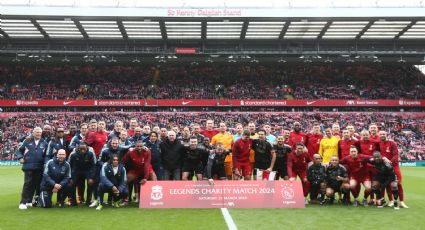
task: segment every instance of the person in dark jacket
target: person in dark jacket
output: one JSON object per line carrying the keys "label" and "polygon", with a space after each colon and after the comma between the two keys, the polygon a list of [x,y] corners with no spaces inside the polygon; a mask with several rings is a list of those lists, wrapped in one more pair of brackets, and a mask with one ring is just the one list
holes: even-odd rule
{"label": "person in dark jacket", "polygon": [[22,191],[20,204],[18,209],[27,209],[27,207],[32,207],[32,203],[34,192],[36,199],[40,193],[40,184],[42,177],[43,169],[43,165],[45,162],[47,147],[47,142],[41,138],[42,133],[42,129],[39,127],[34,128],[32,136],[25,139],[16,152],[16,157],[19,161],[22,166],[22,169],[24,173],[24,183]]}
{"label": "person in dark jacket", "polygon": [[24,171],[24,185],[22,189],[21,201],[19,205],[19,209],[27,209],[27,207],[32,207],[32,202],[34,194],[36,199],[40,194],[40,184],[43,173],[43,165],[45,160],[47,148],[47,142],[41,138],[42,129],[39,126],[33,129],[32,136],[24,140],[21,145],[16,152],[16,159],[18,159],[22,166],[22,171]]}
{"label": "person in dark jacket", "polygon": [[75,192],[76,186],[81,180],[84,184],[87,180],[87,199],[86,204],[90,205],[91,201],[96,170],[96,158],[95,154],[91,151],[90,152],[86,143],[80,143],[78,147],[71,154],[68,161],[71,167],[71,186],[73,186],[72,193],[72,205],[76,206],[76,196]]}
{"label": "person in dark jacket", "polygon": [[181,171],[184,152],[184,146],[180,142],[176,140],[176,133],[173,131],[168,131],[168,139],[160,144],[161,154],[161,160],[163,168],[164,168],[163,173],[163,180],[181,180]]}
{"label": "person in dark jacket", "polygon": [[132,146],[135,146],[135,143],[138,141],[143,141],[144,139],[144,137],[142,135],[142,129],[140,127],[136,127],[134,130],[134,135],[129,138],[130,143],[131,141]]}
{"label": "person in dark jacket", "polygon": [[80,130],[72,139],[70,143],[68,148],[69,152],[72,152],[82,141],[83,143],[85,139],[87,134],[88,134],[88,124],[86,123],[82,123],[80,126]]}
{"label": "person in dark jacket", "polygon": [[119,207],[119,200],[123,198],[128,196],[127,182],[127,178],[126,171],[123,165],[120,163],[119,156],[115,154],[110,156],[110,161],[102,167],[100,178],[100,182],[98,190],[99,190],[99,204],[96,210],[101,210],[103,207],[103,197],[104,193],[109,193],[113,194],[113,207]]}
{"label": "person in dark jacket", "polygon": [[149,137],[145,142],[145,146],[150,149],[151,153],[151,164],[157,178],[157,179],[161,179],[163,178],[162,171],[163,171],[161,161],[161,155],[160,146],[161,142],[158,138],[158,134],[155,132],[151,132],[151,133]]}
{"label": "person in dark jacket", "polygon": [[58,151],[58,150],[63,149],[68,149],[69,142],[64,138],[64,129],[61,127],[59,127],[56,131],[56,136],[49,142],[46,155],[46,159],[50,160],[55,158]]}
{"label": "person in dark jacket", "polygon": [[213,179],[216,178],[220,180],[225,180],[227,179],[224,166],[224,162],[226,157],[230,152],[224,148],[224,147],[221,143],[217,143],[216,148],[215,150],[210,151],[207,164],[206,167],[206,176],[210,183],[213,183]]}
{"label": "person in dark jacket", "polygon": [[326,169],[324,165],[322,165],[322,157],[318,154],[314,154],[313,157],[313,164],[308,167],[307,178],[310,183],[310,197],[311,203],[315,203],[318,199],[322,205],[325,197],[326,186],[325,183],[326,172]]}
{"label": "person in dark jacket", "polygon": [[123,128],[123,122],[118,120],[114,123],[114,127],[113,132],[112,130],[108,136],[107,140],[108,144],[113,137],[119,138],[121,131]]}
{"label": "person in dark jacket", "polygon": [[209,155],[209,151],[204,148],[200,145],[198,147],[197,136],[193,136],[189,138],[189,146],[185,146],[183,164],[182,171],[183,171],[182,175],[182,179],[185,180],[191,180],[192,176],[190,175],[192,174],[196,175],[197,179],[198,180],[202,180],[202,177],[204,168],[202,164],[202,160],[203,156],[208,155]]}
{"label": "person in dark jacket", "polygon": [[61,207],[64,207],[64,201],[70,190],[69,182],[71,177],[71,171],[70,164],[66,160],[66,152],[64,149],[60,149],[54,158],[50,160],[46,163],[41,184],[41,192],[39,197],[38,202],[42,208],[52,208],[52,197],[53,193],[57,193],[57,200]]}
{"label": "person in dark jacket", "polygon": [[53,133],[52,132],[52,128],[51,126],[46,124],[46,125],[43,126],[42,134],[42,138],[46,141],[48,141],[46,142],[50,141],[51,138]]}
{"label": "person in dark jacket", "polygon": [[124,147],[119,145],[119,140],[117,137],[113,137],[115,138],[112,138],[110,143],[107,148],[102,149],[102,150],[99,156],[98,160],[104,163],[105,163],[109,162],[110,158],[111,155],[114,154],[118,155],[119,159],[121,160],[123,157],[128,151],[130,147],[131,146],[126,146]]}

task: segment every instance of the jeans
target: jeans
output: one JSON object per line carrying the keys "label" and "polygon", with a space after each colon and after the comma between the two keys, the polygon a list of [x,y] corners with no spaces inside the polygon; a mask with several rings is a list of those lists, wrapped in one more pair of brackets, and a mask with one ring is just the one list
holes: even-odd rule
{"label": "jeans", "polygon": [[181,180],[181,169],[175,169],[171,170],[167,169],[164,168],[162,174],[163,172],[163,180]]}

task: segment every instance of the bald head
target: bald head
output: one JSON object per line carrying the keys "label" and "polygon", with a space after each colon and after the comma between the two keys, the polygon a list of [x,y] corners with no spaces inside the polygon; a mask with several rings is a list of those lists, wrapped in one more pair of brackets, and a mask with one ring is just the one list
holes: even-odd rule
{"label": "bald head", "polygon": [[64,149],[60,149],[60,151],[59,149],[56,155],[57,155],[57,160],[60,162],[64,162],[66,158],[66,151]]}

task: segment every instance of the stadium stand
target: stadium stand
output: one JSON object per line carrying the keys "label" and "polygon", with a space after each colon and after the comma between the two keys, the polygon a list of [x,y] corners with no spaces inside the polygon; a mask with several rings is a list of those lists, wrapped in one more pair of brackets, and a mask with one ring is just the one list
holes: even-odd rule
{"label": "stadium stand", "polygon": [[24,65],[8,66],[2,65],[0,69],[0,99],[32,100],[39,99],[402,99],[420,99],[425,98],[425,77],[419,70],[412,66],[382,65],[353,65],[331,66],[319,65],[315,66],[243,65],[201,65],[197,66],[187,65],[144,66],[39,66]]}

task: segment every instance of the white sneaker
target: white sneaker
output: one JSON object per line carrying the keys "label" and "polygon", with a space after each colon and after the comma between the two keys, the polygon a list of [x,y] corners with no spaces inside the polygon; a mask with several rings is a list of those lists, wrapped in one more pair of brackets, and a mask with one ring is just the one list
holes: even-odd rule
{"label": "white sneaker", "polygon": [[390,202],[389,200],[388,207],[394,207],[394,200],[391,200]]}
{"label": "white sneaker", "polygon": [[398,202],[399,201],[394,201],[394,208],[395,210],[399,210],[400,208]]}
{"label": "white sneaker", "polygon": [[20,210],[26,210],[27,208],[26,204],[20,204],[19,207]]}
{"label": "white sneaker", "polygon": [[25,203],[26,207],[33,207],[33,204],[31,203],[26,203],[26,205]]}
{"label": "white sneaker", "polygon": [[135,198],[134,202],[137,203],[139,202],[139,194],[137,193],[135,194]]}
{"label": "white sneaker", "polygon": [[93,208],[98,206],[99,202],[96,200],[94,200],[89,206],[89,208]]}
{"label": "white sneaker", "polygon": [[306,197],[305,199],[305,205],[308,205],[309,203],[308,199]]}
{"label": "white sneaker", "polygon": [[401,201],[400,203],[400,207],[408,209],[409,207],[403,202],[405,201]]}

